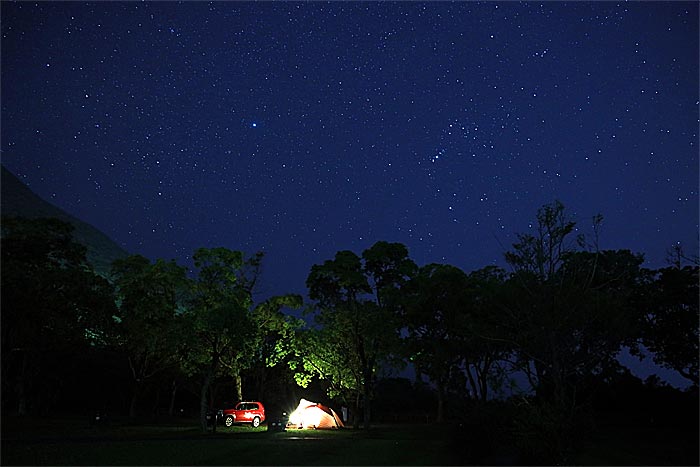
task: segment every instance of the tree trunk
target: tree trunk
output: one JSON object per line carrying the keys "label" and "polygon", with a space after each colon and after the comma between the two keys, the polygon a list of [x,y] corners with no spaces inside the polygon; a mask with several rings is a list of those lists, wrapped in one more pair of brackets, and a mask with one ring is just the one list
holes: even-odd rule
{"label": "tree trunk", "polygon": [[486,378],[485,375],[481,381],[481,390],[482,392],[481,397],[484,402],[486,402],[488,398],[488,383]]}
{"label": "tree trunk", "polygon": [[21,371],[18,380],[16,388],[17,388],[18,402],[18,415],[22,416],[27,414],[27,405],[26,382],[27,376],[28,358],[26,350],[23,351]]}
{"label": "tree trunk", "polygon": [[415,382],[418,384],[422,384],[423,382],[421,375],[421,372],[418,367],[414,364],[415,378]]}
{"label": "tree trunk", "polygon": [[477,378],[479,383],[480,389],[480,396],[482,401],[487,401],[488,393],[488,387],[487,376],[488,372],[487,367],[488,369],[488,362],[485,361],[483,364],[483,368],[476,365],[477,371]]}
{"label": "tree trunk", "polygon": [[372,379],[371,370],[365,371],[363,389],[364,411],[364,415],[363,426],[365,430],[369,429],[370,427],[371,403],[370,405],[371,391],[371,385]]}
{"label": "tree trunk", "polygon": [[537,361],[534,361],[535,373],[537,385],[534,389],[538,399],[545,401],[552,401],[551,378],[550,374],[545,365]]}
{"label": "tree trunk", "polygon": [[143,381],[144,381],[142,377],[144,373],[144,365],[140,365],[140,361],[135,362],[130,355],[128,358],[129,366],[131,370],[134,385],[130,404],[129,409],[129,417],[133,420],[136,416],[136,405],[139,398],[141,392],[141,388]]}
{"label": "tree trunk", "polygon": [[354,402],[353,419],[353,428],[355,429],[359,429],[360,397],[360,393],[358,390],[356,393],[356,397]]}
{"label": "tree trunk", "polygon": [[257,395],[255,396],[256,400],[265,400],[265,393],[264,395],[266,383],[267,375],[266,367],[264,367],[258,371],[257,386]]}
{"label": "tree trunk", "polygon": [[153,407],[153,411],[152,411],[154,419],[158,419],[157,418],[159,414],[159,409],[161,394],[161,390],[159,385],[156,391],[156,396],[155,401]]}
{"label": "tree trunk", "polygon": [[[203,434],[207,432],[207,422],[206,415],[208,410],[207,397],[212,378],[215,373],[215,363],[212,363],[204,378],[200,394],[200,423]],[[216,426],[215,422],[213,426]]]}
{"label": "tree trunk", "polygon": [[470,387],[471,387],[471,391],[473,394],[473,399],[478,401],[480,397],[478,385],[476,383],[472,374],[472,370],[469,363],[466,363],[466,372]]}
{"label": "tree trunk", "polygon": [[444,420],[444,401],[445,397],[444,392],[444,385],[438,382],[437,389],[437,398],[438,396],[437,405],[437,415],[436,422],[441,424]]}
{"label": "tree trunk", "polygon": [[204,379],[201,390],[200,399],[200,424],[202,432],[205,433],[207,432],[207,423],[206,419],[207,405],[207,399],[208,387],[210,383],[210,376],[208,372]]}
{"label": "tree trunk", "polygon": [[133,420],[136,416],[136,406],[139,395],[140,389],[138,383],[135,383],[134,390],[133,389],[129,410],[129,417]]}
{"label": "tree trunk", "polygon": [[[211,383],[210,383],[209,387],[208,398],[209,403],[208,405],[209,407],[213,407],[213,403],[217,400],[216,397],[219,385],[219,383],[215,381]],[[212,379],[214,379],[213,376]]]}
{"label": "tree trunk", "polygon": [[243,400],[242,391],[242,379],[240,374],[240,370],[236,370],[234,376],[234,382],[237,400],[237,401],[241,401]]}
{"label": "tree trunk", "polygon": [[366,390],[364,397],[365,401],[364,406],[364,414],[363,427],[366,431],[370,428],[370,424],[371,408],[369,397],[369,394]]}
{"label": "tree trunk", "polygon": [[173,379],[170,402],[168,412],[171,417],[174,415],[174,409],[176,397],[177,387],[177,380],[178,379],[174,378]]}

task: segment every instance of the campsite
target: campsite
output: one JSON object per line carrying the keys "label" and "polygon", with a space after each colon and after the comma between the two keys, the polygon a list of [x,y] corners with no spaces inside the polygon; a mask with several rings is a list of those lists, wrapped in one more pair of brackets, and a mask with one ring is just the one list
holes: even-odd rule
{"label": "campsite", "polygon": [[[379,241],[360,254],[339,250],[333,258],[312,266],[307,280],[309,301],[292,293],[255,303],[252,288],[263,257],[221,248],[200,248],[193,254],[200,270],[191,278],[180,265],[133,255],[113,262],[111,283],[85,267],[59,220],[5,220],[8,233],[3,239],[3,311],[3,329],[23,330],[3,340],[3,373],[2,465],[493,465],[612,464],[698,465],[697,306],[698,266],[680,265],[652,271],[641,268],[641,258],[625,250],[594,252],[570,250],[548,277],[533,276],[526,268],[509,273],[490,267],[468,273],[447,264],[416,265],[404,244]],[[563,204],[545,205],[536,216],[543,231],[558,231],[556,239],[525,236],[508,256],[515,266],[528,259],[520,252],[545,241],[562,250],[575,223],[566,221]],[[676,386],[653,374],[642,379],[623,364],[638,356],[619,357],[622,347],[645,358],[643,347],[655,349],[654,362],[676,372]],[[226,399],[244,404],[250,426],[210,425]],[[292,422],[286,431],[268,432],[265,419],[248,410],[267,406],[271,419],[280,408]],[[36,245],[65,242],[65,251],[37,253]],[[642,298],[653,306],[654,315],[639,313]],[[60,282],[64,288],[42,296],[43,287]],[[539,297],[556,297],[557,307]],[[27,269],[27,254],[37,265]],[[75,291],[75,296],[63,297],[63,290]]]}
{"label": "campsite", "polygon": [[256,1],[2,1],[0,145],[0,465],[700,465],[700,232],[698,145],[700,2]]}

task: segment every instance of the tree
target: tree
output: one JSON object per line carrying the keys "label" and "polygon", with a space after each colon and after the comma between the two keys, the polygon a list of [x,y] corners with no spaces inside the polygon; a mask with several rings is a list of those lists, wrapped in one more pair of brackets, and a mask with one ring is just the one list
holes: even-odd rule
{"label": "tree", "polygon": [[418,372],[424,374],[435,384],[437,391],[437,421],[442,422],[444,418],[444,403],[449,383],[462,373],[462,347],[467,323],[465,321],[468,306],[468,277],[463,271],[453,266],[437,264],[422,266],[409,284],[405,308],[405,321],[407,325],[408,335],[405,341],[410,356],[410,360]]}
{"label": "tree", "polygon": [[574,247],[585,245],[581,236],[574,242],[569,241],[569,235],[574,231],[575,223],[566,216],[563,205],[559,202],[542,207],[538,213],[538,235],[519,235],[519,241],[505,257],[515,270],[509,282],[511,300],[507,307],[509,315],[504,324],[510,328],[506,332],[514,338],[518,350],[534,363],[539,380],[536,386],[543,396],[553,397],[561,402],[567,397],[565,388],[572,377],[595,370],[607,360],[613,360],[622,343],[628,340],[633,331],[631,301],[640,278],[642,257],[625,250],[613,251],[582,251]]}
{"label": "tree", "polygon": [[143,392],[144,386],[152,377],[166,369],[175,366],[180,344],[178,337],[177,328],[181,323],[180,315],[186,296],[188,283],[185,269],[174,262],[159,260],[152,264],[144,256],[135,255],[116,260],[112,266],[112,276],[116,289],[119,312],[115,344],[124,351],[127,358],[133,382],[133,390],[129,412],[130,417],[135,417],[137,400]]}
{"label": "tree", "polygon": [[[561,442],[556,448],[557,461],[566,461],[570,458],[578,412],[581,407],[582,383],[606,366],[613,364],[621,346],[634,336],[634,300],[642,275],[640,267],[643,258],[628,251],[585,251],[583,236],[570,240],[576,224],[566,215],[563,204],[557,202],[542,207],[538,212],[536,234],[518,235],[518,241],[505,256],[514,271],[507,285],[510,299],[505,303],[502,333],[504,340],[513,345],[524,363],[524,371],[534,369],[532,381],[541,403],[547,405],[539,412],[549,414],[543,420],[555,420],[549,428]],[[595,228],[603,219],[599,216],[594,219]]]}
{"label": "tree", "polygon": [[405,340],[413,364],[419,373],[426,375],[437,389],[437,420],[442,421],[444,417],[444,403],[450,388],[462,392],[468,388],[476,400],[487,401],[490,387],[497,384],[496,363],[505,356],[509,349],[502,341],[487,338],[498,334],[500,316],[498,312],[497,299],[505,279],[505,271],[496,267],[487,267],[467,275],[457,267],[447,265],[430,264],[420,268],[418,273],[410,282],[405,298],[405,321],[409,335]]}
{"label": "tree", "polygon": [[646,291],[645,313],[641,315],[642,342],[653,354],[653,359],[657,364],[675,370],[694,385],[698,385],[698,345],[700,338],[698,333],[699,309],[698,266],[682,266],[678,262],[675,267],[667,267],[654,272],[653,279]]}
{"label": "tree", "polygon": [[252,298],[253,291],[258,279],[262,256],[261,252],[246,259],[242,252],[219,248],[208,249],[200,248],[193,255],[195,265],[198,269],[198,275],[192,286],[192,292],[188,308],[184,315],[191,337],[188,345],[185,369],[188,374],[199,374],[202,379],[200,398],[200,419],[203,431],[205,431],[210,387],[216,377],[224,375],[233,377],[236,381],[238,396],[242,397],[241,372],[256,361],[272,359],[273,355],[266,354],[265,340],[273,334],[287,338],[294,325],[293,320],[287,320],[281,312],[282,307],[297,307],[301,305],[301,296],[289,295],[273,297],[255,307]]}
{"label": "tree", "polygon": [[[223,371],[232,375],[237,372],[240,361],[245,358],[245,353],[256,334],[255,324],[249,311],[252,304],[252,285],[255,279],[247,276],[246,266],[251,260],[246,261],[242,252],[219,248],[208,249],[202,248],[196,250],[193,256],[195,266],[198,270],[198,275],[192,286],[192,293],[189,305],[183,317],[187,326],[191,331],[185,366],[186,373],[197,374],[202,378],[200,396],[200,421],[203,432],[207,429],[206,416],[208,408],[208,395],[213,379]],[[253,266],[257,265],[253,259]]]}
{"label": "tree", "polygon": [[367,429],[370,424],[370,401],[376,373],[381,365],[390,361],[398,352],[400,322],[398,294],[416,269],[415,265],[408,257],[406,246],[396,243],[379,242],[363,252],[362,259],[350,251],[339,251],[333,260],[328,260],[321,265],[313,265],[306,282],[310,298],[317,302],[318,310],[316,321],[331,331],[326,335],[335,340],[329,345],[342,345],[349,353],[347,365],[352,365],[351,371],[359,376],[361,385],[357,392],[355,412],[357,414],[361,394],[364,407],[364,425]]}
{"label": "tree", "polygon": [[469,300],[465,312],[464,327],[460,339],[460,350],[463,360],[469,385],[474,398],[486,402],[489,397],[489,388],[497,390],[501,388],[502,379],[506,373],[498,364],[512,353],[512,345],[502,341],[486,338],[491,335],[497,335],[501,324],[502,315],[499,306],[499,297],[503,292],[506,274],[503,269],[493,266],[488,266],[468,274],[468,292]]}
{"label": "tree", "polygon": [[74,242],[72,238],[72,226],[56,219],[29,219],[3,217],[2,222],[2,321],[3,383],[9,391],[3,390],[3,400],[14,393],[18,414],[27,414],[31,407],[48,409],[50,399],[55,399],[60,388],[69,383],[65,361],[87,354],[105,342],[115,312],[111,284],[93,272],[85,257],[85,247]]}
{"label": "tree", "polygon": [[253,320],[258,331],[252,346],[252,360],[250,365],[256,383],[257,399],[264,399],[263,395],[268,384],[268,377],[275,374],[273,368],[281,364],[290,354],[295,334],[303,325],[303,321],[284,314],[282,308],[297,309],[302,306],[303,300],[301,296],[293,294],[272,297],[255,306],[252,311]]}
{"label": "tree", "polygon": [[[288,364],[293,373],[294,379],[299,386],[306,388],[313,378],[319,378],[327,383],[327,395],[331,398],[339,398],[348,406],[352,405],[357,409],[362,386],[362,377],[359,370],[360,365],[350,360],[356,355],[350,346],[351,342],[337,334],[345,331],[341,329],[336,329],[329,327],[323,327],[319,329],[301,329],[296,332],[288,358]],[[353,421],[358,422],[357,416]]]}

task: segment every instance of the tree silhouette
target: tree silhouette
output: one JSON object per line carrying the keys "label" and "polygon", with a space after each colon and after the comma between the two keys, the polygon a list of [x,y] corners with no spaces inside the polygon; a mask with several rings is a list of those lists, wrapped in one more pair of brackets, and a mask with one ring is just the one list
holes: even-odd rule
{"label": "tree silhouette", "polygon": [[193,255],[195,265],[198,269],[198,275],[192,286],[192,296],[188,307],[183,316],[187,327],[190,331],[185,369],[190,374],[198,375],[201,379],[200,402],[200,420],[202,431],[207,431],[206,413],[209,408],[208,399],[209,390],[214,378],[223,372],[233,376],[237,376],[255,338],[257,330],[251,313],[252,299],[252,287],[256,278],[247,275],[246,265],[258,266],[259,258],[246,261],[242,252],[219,248],[208,249],[200,248]]}
{"label": "tree silhouette", "polygon": [[127,358],[133,382],[133,391],[129,412],[130,417],[136,417],[136,404],[148,381],[158,373],[177,364],[178,348],[180,344],[178,327],[181,323],[181,312],[187,292],[188,283],[185,269],[174,263],[158,260],[153,264],[145,257],[137,255],[113,261],[111,274],[116,288],[117,300],[119,307],[119,322],[116,326],[117,332],[114,343],[123,350]]}
{"label": "tree silhouette", "polygon": [[452,380],[462,374],[462,345],[465,341],[467,312],[469,307],[468,286],[468,276],[458,268],[449,265],[429,264],[421,268],[409,284],[406,300],[406,322],[408,335],[405,340],[410,360],[418,372],[427,376],[437,389],[437,421],[441,423],[444,419],[444,404],[448,386]]}
{"label": "tree silhouette", "polygon": [[[613,364],[621,346],[632,338],[635,332],[634,301],[640,282],[642,257],[626,251],[583,251],[584,240],[581,236],[571,239],[576,225],[567,215],[562,204],[557,202],[543,207],[538,211],[536,234],[518,235],[518,241],[505,256],[514,270],[504,297],[508,297],[503,320],[504,337],[512,343],[527,371],[534,369],[532,380],[542,406],[536,408],[536,416],[549,425],[544,431],[552,436],[547,442],[555,440],[550,461],[568,462],[578,437],[577,427],[579,410],[586,405],[586,394],[581,385],[604,366]],[[603,220],[597,217],[596,224]]]}
{"label": "tree silhouette", "polygon": [[699,311],[698,266],[682,266],[678,263],[677,266],[665,268],[655,271],[653,279],[645,291],[646,302],[641,310],[642,342],[653,354],[653,359],[657,364],[675,370],[694,385],[698,386],[698,343],[700,339],[698,332]]}
{"label": "tree silhouette", "polygon": [[47,402],[53,398],[66,381],[65,362],[78,355],[89,353],[92,348],[104,344],[115,312],[111,286],[107,281],[93,272],[85,257],[85,248],[72,240],[72,226],[56,219],[28,219],[3,217],[2,222],[2,316],[3,386],[10,391],[3,391],[3,399],[14,393],[19,414],[27,414],[31,407],[48,410]]}
{"label": "tree silhouette", "polygon": [[317,323],[332,330],[328,335],[349,351],[348,364],[352,366],[351,371],[360,377],[365,429],[370,426],[370,404],[373,385],[380,365],[398,355],[399,333],[400,325],[398,309],[399,305],[398,294],[415,270],[415,264],[409,259],[406,247],[399,243],[378,242],[363,252],[362,259],[351,251],[339,251],[333,260],[327,260],[321,265],[314,265],[306,281],[310,298],[316,301],[318,306]]}

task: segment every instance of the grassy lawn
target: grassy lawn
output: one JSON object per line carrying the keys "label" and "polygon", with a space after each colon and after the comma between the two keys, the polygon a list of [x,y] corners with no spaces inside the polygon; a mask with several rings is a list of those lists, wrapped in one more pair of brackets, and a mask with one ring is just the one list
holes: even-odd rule
{"label": "grassy lawn", "polygon": [[[37,420],[3,418],[1,465],[442,465],[487,464],[506,465],[518,462],[514,450],[505,446],[489,457],[476,460],[469,458],[479,447],[463,436],[458,436],[447,426],[425,425],[379,425],[369,430],[290,430],[279,433],[267,432],[265,425],[256,429],[246,426],[218,427],[217,433],[201,433],[195,420],[175,420],[168,423],[134,425],[114,423],[110,426],[92,427],[83,419]],[[676,429],[604,428],[599,430],[577,460],[577,465],[698,465],[698,434]]]}
{"label": "grassy lawn", "polygon": [[449,454],[449,439],[439,430],[428,429],[424,426],[385,426],[374,428],[367,432],[360,430],[291,430],[279,433],[267,432],[266,427],[218,427],[216,434],[201,434],[195,422],[188,425],[154,426],[121,426],[90,428],[80,421],[72,422],[67,420],[63,429],[58,431],[55,425],[39,424],[30,434],[12,437],[3,429],[2,465],[442,465],[463,463]]}

